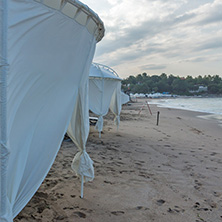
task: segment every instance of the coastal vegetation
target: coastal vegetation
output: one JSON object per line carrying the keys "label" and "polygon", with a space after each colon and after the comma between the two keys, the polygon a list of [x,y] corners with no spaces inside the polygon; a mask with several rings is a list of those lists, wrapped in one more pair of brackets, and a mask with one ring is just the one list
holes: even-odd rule
{"label": "coastal vegetation", "polygon": [[122,81],[122,90],[127,93],[154,93],[158,92],[163,93],[167,93],[181,95],[192,95],[209,94],[222,95],[222,78],[218,75],[212,75],[214,76],[209,75],[194,77],[190,76],[184,77],[175,76],[171,74],[169,75],[163,73],[160,75],[153,75],[151,76],[145,73],[134,76],[130,76]]}

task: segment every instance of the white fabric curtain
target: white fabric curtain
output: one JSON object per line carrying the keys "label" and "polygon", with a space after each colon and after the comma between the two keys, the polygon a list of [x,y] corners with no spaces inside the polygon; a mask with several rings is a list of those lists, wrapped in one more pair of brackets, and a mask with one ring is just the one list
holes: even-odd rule
{"label": "white fabric curtain", "polygon": [[[83,176],[85,182],[90,181],[94,179],[94,173],[93,162],[89,156],[86,151],[86,144],[89,132],[89,104],[88,99],[89,87],[89,83],[88,75],[85,77],[87,77],[84,81],[83,87],[80,88],[79,91],[77,102],[68,128],[67,133],[72,140],[76,145],[78,147],[79,151],[75,156],[72,163],[72,169],[75,171],[76,175],[80,177]],[[89,67],[86,68],[88,68],[86,72],[89,73]]]}
{"label": "white fabric curtain", "polygon": [[121,103],[122,105],[125,104],[130,101],[129,95],[128,95],[123,92],[121,92]]}
{"label": "white fabric curtain", "polygon": [[7,196],[6,192],[7,188],[6,179],[6,171],[8,160],[9,151],[7,145],[7,133],[6,135],[7,127],[7,118],[6,120],[7,112],[7,74],[8,70],[7,51],[7,16],[8,18],[7,11],[7,0],[1,0],[0,3],[0,222],[3,215],[4,216],[5,215],[7,210],[6,207]]}
{"label": "white fabric curtain", "polygon": [[11,221],[22,209],[27,203],[36,191],[44,179],[54,161],[71,118],[74,106],[79,98],[78,90],[84,82],[83,80],[87,74],[84,70],[87,70],[90,65],[96,42],[93,36],[89,33],[85,27],[57,11],[51,9],[31,0],[8,0],[8,45],[7,50],[9,66],[7,78],[7,150],[10,151],[8,163],[8,167],[1,170],[1,172],[6,172],[7,194],[6,198],[7,202],[7,211],[4,215],[0,214],[0,221]]}
{"label": "white fabric curtain", "polygon": [[112,98],[110,104],[110,109],[115,116],[114,119],[115,124],[117,125],[117,129],[118,129],[120,121],[120,114],[122,106],[121,99],[121,83],[119,80],[116,85],[116,87],[112,96]]}
{"label": "white fabric curtain", "polygon": [[118,82],[120,82],[114,79],[98,78],[91,78],[90,76],[89,83],[89,109],[95,114],[99,116],[96,126],[96,128],[100,134],[103,128],[103,116],[105,116],[108,112],[112,96]]}

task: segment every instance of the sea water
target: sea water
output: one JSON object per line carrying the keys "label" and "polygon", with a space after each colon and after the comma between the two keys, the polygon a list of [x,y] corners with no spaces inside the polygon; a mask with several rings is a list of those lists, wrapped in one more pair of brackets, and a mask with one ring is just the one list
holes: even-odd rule
{"label": "sea water", "polygon": [[222,126],[222,98],[210,98],[190,97],[179,97],[175,98],[155,99],[147,101],[151,104],[157,104],[157,106],[162,107],[174,108],[179,109],[202,112],[206,113],[206,115],[200,115],[199,117],[207,119],[214,119],[218,121],[221,126]]}
{"label": "sea water", "polygon": [[217,114],[221,114],[222,116],[222,98],[201,98],[195,97],[183,98],[179,97],[177,98],[167,99],[163,99],[151,100],[148,102],[155,104],[156,104],[159,106],[171,108],[181,109],[195,111],[208,113]]}

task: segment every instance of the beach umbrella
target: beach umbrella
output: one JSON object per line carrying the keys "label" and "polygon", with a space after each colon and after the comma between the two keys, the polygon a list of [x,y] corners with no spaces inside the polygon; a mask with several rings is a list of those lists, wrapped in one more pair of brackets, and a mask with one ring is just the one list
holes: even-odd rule
{"label": "beach umbrella", "polygon": [[[89,77],[89,108],[92,112],[98,116],[98,120],[96,125],[96,129],[99,131],[99,135],[101,136],[101,132],[103,128],[103,117],[107,114],[109,110],[110,104],[114,91],[118,88],[119,91],[121,84],[121,79],[115,71],[109,67],[101,64],[96,63],[92,63],[90,70]],[[117,115],[119,115],[118,113],[117,111]]]}
{"label": "beach umbrella", "polygon": [[0,97],[0,170],[0,222],[11,222],[16,215],[21,211],[37,190],[44,179],[53,163],[61,144],[74,110],[78,104],[79,90],[84,86],[95,50],[96,43],[101,40],[104,34],[104,27],[102,22],[94,12],[81,2],[74,0],[0,0],[0,7]]}

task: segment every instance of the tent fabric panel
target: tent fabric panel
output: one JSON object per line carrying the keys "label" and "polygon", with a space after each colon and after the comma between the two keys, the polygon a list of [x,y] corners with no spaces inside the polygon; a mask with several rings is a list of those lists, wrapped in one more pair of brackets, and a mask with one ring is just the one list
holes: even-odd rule
{"label": "tent fabric panel", "polygon": [[121,103],[122,105],[125,104],[130,101],[129,95],[128,95],[123,92],[121,92]]}
{"label": "tent fabric panel", "polygon": [[[104,25],[102,21],[97,14],[86,5],[77,0],[33,0],[39,3],[43,4],[48,7],[55,9],[61,12],[65,15],[74,20],[80,24],[86,26],[90,34],[94,35],[97,42],[98,42],[103,38],[105,30]],[[91,26],[94,25],[94,27],[87,26],[88,21],[94,21],[94,23],[91,23]]]}
{"label": "tent fabric panel", "polygon": [[114,81],[111,79],[89,79],[89,109],[95,114],[99,116],[99,118],[96,125],[96,129],[100,132],[102,131],[103,125],[103,116],[105,116],[108,112],[110,104],[111,99],[114,91],[119,81]]}
{"label": "tent fabric panel", "polygon": [[7,206],[7,193],[6,195],[7,187],[6,180],[7,176],[6,171],[7,173],[7,167],[9,151],[7,144],[7,108],[7,78],[8,72],[7,49],[7,19],[8,15],[7,12],[8,4],[7,0],[4,0],[0,1],[0,221],[4,221],[3,222],[7,220],[6,215],[9,214]]}
{"label": "tent fabric panel", "polygon": [[[88,138],[89,130],[89,104],[88,100],[89,88],[89,82],[88,75],[90,67],[90,65],[92,61],[92,57],[89,57],[88,66],[86,66],[84,71],[87,75],[84,76],[87,78],[83,79],[82,87],[79,90],[79,92],[77,100],[67,132],[70,137],[72,140],[77,146],[79,150],[79,151],[75,156],[72,163],[72,168],[76,174],[76,175],[80,177],[83,176],[85,181],[90,181],[94,179],[94,173],[93,162],[89,156],[86,151],[86,143]],[[90,52],[94,54],[95,48]]]}
{"label": "tent fabric panel", "polygon": [[110,102],[114,91],[118,82],[117,81],[98,79],[90,79],[89,82],[89,109],[94,113],[99,116],[103,116],[107,114],[109,109]]}
{"label": "tent fabric panel", "polygon": [[8,204],[7,208],[10,215],[4,215],[9,222],[19,213],[36,191],[44,179],[52,164],[58,151],[69,123],[78,95],[78,90],[81,85],[83,79],[87,73],[83,73],[84,67],[90,66],[91,60],[88,58],[93,56],[96,42],[94,36],[90,34],[85,27],[55,11],[33,1],[24,1],[10,0],[9,5],[8,53],[9,69],[8,81],[7,122],[8,146],[10,150],[7,172],[7,198]]}
{"label": "tent fabric panel", "polygon": [[118,82],[115,89],[113,94],[112,97],[110,104],[110,109],[113,113],[115,115],[114,122],[115,122],[118,128],[120,121],[120,113],[122,108],[121,97],[121,82]]}

